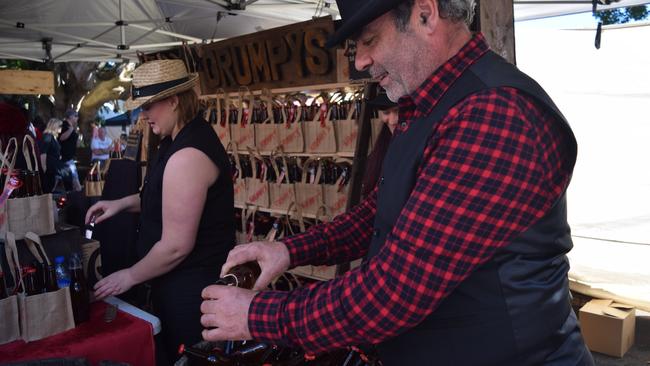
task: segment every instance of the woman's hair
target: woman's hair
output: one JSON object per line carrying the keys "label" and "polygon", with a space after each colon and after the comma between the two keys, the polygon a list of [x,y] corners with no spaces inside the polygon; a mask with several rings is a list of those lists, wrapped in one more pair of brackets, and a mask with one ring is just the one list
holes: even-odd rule
{"label": "woman's hair", "polygon": [[392,136],[392,134],[387,124],[383,124],[381,131],[376,140],[372,151],[369,156],[367,161],[366,172],[362,186],[362,197],[366,197],[374,189],[381,174],[383,161],[389,146]]}
{"label": "woman's hair", "polygon": [[193,89],[190,89],[179,93],[175,95],[178,97],[178,104],[177,108],[179,121],[183,125],[187,124],[196,117],[199,111],[199,103],[197,95]]}
{"label": "woman's hair", "polygon": [[57,118],[51,118],[48,122],[45,129],[42,133],[48,133],[57,137],[60,131],[59,130],[62,124],[61,120]]}

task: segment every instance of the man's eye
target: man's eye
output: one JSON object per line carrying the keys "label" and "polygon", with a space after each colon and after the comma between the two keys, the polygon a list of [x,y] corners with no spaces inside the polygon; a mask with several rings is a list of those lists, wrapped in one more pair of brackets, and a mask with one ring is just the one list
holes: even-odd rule
{"label": "man's eye", "polygon": [[370,37],[370,38],[365,39],[361,41],[362,45],[366,46],[370,46],[374,40],[374,37]]}

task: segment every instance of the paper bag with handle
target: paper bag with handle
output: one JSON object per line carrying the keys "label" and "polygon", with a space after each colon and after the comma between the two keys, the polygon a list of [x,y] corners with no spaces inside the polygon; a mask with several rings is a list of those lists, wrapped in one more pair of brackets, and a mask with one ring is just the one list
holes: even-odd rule
{"label": "paper bag with handle", "polygon": [[267,167],[262,156],[258,151],[248,148],[252,165],[253,175],[251,178],[246,178],[246,186],[247,194],[246,203],[264,208],[269,208],[269,184],[267,180]]}
{"label": "paper bag with handle", "polygon": [[319,183],[322,172],[321,167],[318,160],[313,158],[309,158],[304,163],[301,182],[295,184],[296,196],[296,204],[303,214],[316,215],[318,209],[323,203],[323,192],[322,187]]}
{"label": "paper bag with handle", "polygon": [[[21,338],[27,342],[38,340],[74,328],[74,318],[72,308],[70,295],[68,286],[55,291],[36,294],[28,296],[24,291],[17,294],[20,318],[20,324]],[[16,243],[15,238],[9,231],[6,236],[6,243],[15,253],[14,263],[18,263]],[[30,241],[41,253],[45,252],[39,241]],[[46,255],[37,257],[49,265],[50,263]],[[26,289],[23,283],[22,290]],[[22,277],[18,280],[22,283]],[[34,238],[35,234],[30,236]]]}
{"label": "paper bag with handle", "polygon": [[[283,210],[283,211],[287,210],[290,204],[296,201],[296,196],[294,184],[290,183],[289,178],[289,171],[286,156],[280,145],[271,158],[272,167],[275,171],[276,181],[269,183],[270,201],[270,209]],[[276,158],[276,155],[281,162],[280,164]]]}
{"label": "paper bag with handle", "polygon": [[[23,239],[26,232],[31,231],[35,232],[40,235],[50,234],[55,232],[54,221],[54,203],[51,194],[36,194],[33,187],[28,187],[24,190],[28,196],[20,198],[13,198],[5,201],[6,209],[6,224],[0,227],[0,233],[10,231],[15,235],[16,239]],[[34,141],[28,134],[23,139],[22,151],[27,165],[27,172],[32,173],[32,178],[36,179],[33,174],[34,172],[38,177],[38,158],[35,152]],[[5,160],[10,164],[6,168],[5,183],[4,187],[6,192],[7,185],[16,179],[18,172],[14,169],[14,165],[18,149],[14,148],[12,153],[10,149],[12,146],[16,147],[16,139],[11,139],[5,151]],[[35,180],[27,179],[17,184],[26,186]]]}

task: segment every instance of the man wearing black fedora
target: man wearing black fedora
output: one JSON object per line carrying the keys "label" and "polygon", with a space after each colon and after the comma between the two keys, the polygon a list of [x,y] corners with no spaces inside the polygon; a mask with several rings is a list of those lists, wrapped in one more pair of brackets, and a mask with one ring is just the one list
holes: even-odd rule
{"label": "man wearing black fedora", "polygon": [[473,16],[474,0],[338,0],[343,22],[328,44],[335,45],[350,37],[356,41],[356,69],[368,71],[400,106],[400,121],[387,153],[376,190],[361,203],[336,219],[279,242],[246,244],[232,250],[222,272],[239,263],[257,259],[263,269],[255,290],[262,290],[271,279],[291,267],[309,264],[333,264],[364,257],[364,264],[338,278],[287,292],[245,290],[212,285],[203,290],[202,323],[205,327],[204,339],[250,339],[300,346],[311,354],[360,343],[376,343],[384,365],[593,365],[593,359],[586,348],[570,301],[567,252],[572,248],[565,196],[577,155],[577,143],[565,118],[539,85],[490,50],[482,34],[472,34],[467,27]]}

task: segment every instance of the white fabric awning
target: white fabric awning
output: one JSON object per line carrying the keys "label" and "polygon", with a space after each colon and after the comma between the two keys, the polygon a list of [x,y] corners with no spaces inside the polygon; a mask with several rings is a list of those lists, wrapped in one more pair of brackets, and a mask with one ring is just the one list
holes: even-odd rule
{"label": "white fabric awning", "polygon": [[[42,43],[42,39],[52,39],[51,55],[55,62],[76,61],[102,61],[124,58],[135,59],[137,50],[147,53],[170,48],[184,41],[191,43],[214,39],[228,38],[310,19],[314,16],[338,15],[335,0],[248,0],[244,10],[231,10],[240,0],[115,0],[99,1],[77,0],[34,0],[21,2],[5,0],[0,0],[0,58],[12,58],[42,61],[46,56]],[[590,1],[550,0],[545,1],[515,0],[515,20],[523,20],[589,11],[591,7]],[[638,5],[649,1],[623,0],[606,7]],[[121,19],[125,21],[126,27],[115,23]],[[119,49],[118,45],[126,45],[129,49]],[[227,9],[227,3],[234,4]]]}

